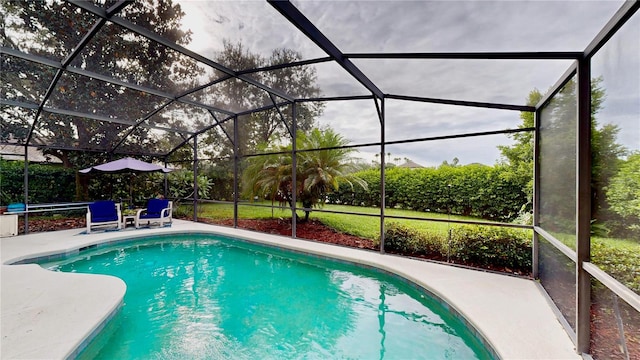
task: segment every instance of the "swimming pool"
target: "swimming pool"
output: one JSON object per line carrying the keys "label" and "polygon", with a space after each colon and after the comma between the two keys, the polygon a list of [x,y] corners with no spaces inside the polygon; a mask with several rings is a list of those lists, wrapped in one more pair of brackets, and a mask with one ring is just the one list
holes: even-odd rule
{"label": "swimming pool", "polygon": [[82,252],[78,256],[42,266],[61,271],[97,273],[118,276],[128,284],[122,310],[80,356],[87,358],[232,358],[236,359],[299,358],[401,358],[490,359],[490,353],[464,324],[437,301],[405,282],[379,271],[213,235],[174,235],[134,241]]}

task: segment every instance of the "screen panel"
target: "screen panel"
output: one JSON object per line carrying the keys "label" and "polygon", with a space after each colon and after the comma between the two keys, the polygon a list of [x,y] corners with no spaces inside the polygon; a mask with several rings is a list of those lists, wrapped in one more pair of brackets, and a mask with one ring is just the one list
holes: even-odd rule
{"label": "screen panel", "polygon": [[199,160],[198,165],[199,165],[198,174],[207,178],[202,180],[202,186],[199,183],[199,187],[205,187],[207,189],[206,193],[200,195],[199,198],[209,200],[233,202],[234,198],[234,163],[232,158],[218,157],[220,158],[209,158]]}
{"label": "screen panel", "polygon": [[[629,286],[631,274],[640,274],[640,241],[640,208],[634,204],[640,204],[640,100],[640,45],[637,40],[640,36],[640,19],[635,15],[592,57],[592,98],[596,100],[592,109],[592,138],[594,203],[592,207],[592,246],[591,251],[592,261],[616,279]],[[635,277],[635,284],[640,283],[640,278]],[[638,294],[640,289],[631,287]]]}
{"label": "screen panel", "polygon": [[215,117],[218,122],[216,125],[210,125],[207,130],[198,135],[198,145],[199,157],[204,159],[233,158],[234,154],[234,118],[225,117],[227,115],[216,114]]}
{"label": "screen panel", "polygon": [[167,130],[138,126],[129,134],[117,149],[118,152],[132,153],[151,154],[161,155],[166,154],[188,139],[188,135],[183,133]]}
{"label": "screen panel", "polygon": [[[299,33],[295,27],[284,19],[275,9],[266,2],[246,1],[241,2],[209,1],[174,1],[172,24],[178,36],[172,40],[190,50],[218,61],[233,70],[239,71],[248,68],[238,64],[227,64],[220,58],[232,48],[246,52],[265,61],[269,61],[272,56],[282,49],[295,49],[300,55],[301,60],[327,56],[311,40]],[[152,16],[140,16],[150,11],[141,5],[124,8],[120,15],[134,24],[156,32],[156,23]],[[280,61],[287,62],[292,61],[277,57]]]}
{"label": "screen panel", "polygon": [[540,170],[540,226],[571,248],[575,250],[576,214],[576,140],[577,118],[576,81],[574,76],[551,100],[548,105],[543,108],[540,114],[540,136],[539,140],[540,154],[539,164]]}
{"label": "screen panel", "polygon": [[30,109],[16,106],[4,105],[0,105],[0,140],[4,143],[25,143],[32,125],[35,119],[37,111],[36,109]]}
{"label": "screen panel", "polygon": [[534,89],[544,89],[555,82],[571,64],[571,60],[528,60],[424,59],[353,59],[354,63],[384,92],[388,94],[463,101],[470,101],[514,105],[524,105],[529,92]]}
{"label": "screen panel", "polygon": [[102,120],[96,120],[87,118],[65,115],[43,111],[40,116],[34,131],[34,141],[38,143],[53,147],[72,148],[80,150],[88,150],[109,151],[119,142],[126,132],[130,129],[130,125]]}
{"label": "screen panel", "polygon": [[53,92],[45,105],[50,108],[76,111],[88,114],[97,114],[104,117],[132,121],[141,119],[164,103],[167,99],[153,95],[77,74],[65,72],[58,81]]}
{"label": "screen panel", "polygon": [[509,129],[518,129],[522,123],[521,112],[510,110],[506,110],[483,108],[459,106],[420,102],[389,99],[385,101],[385,118],[386,140],[391,141],[463,134],[478,132],[498,131]]}
{"label": "screen panel", "polygon": [[111,77],[126,82],[162,91],[170,95],[176,96],[196,87],[223,76],[221,72],[205,64],[140,35],[136,34],[113,23],[107,22],[71,63],[71,66]]}
{"label": "screen panel", "polygon": [[[451,2],[411,1],[401,2],[393,1],[353,2],[295,1],[295,5],[343,52],[452,52],[475,51],[483,52],[500,51],[582,51],[619,8],[624,1],[590,2],[517,2],[491,1],[474,2],[470,1]],[[532,24],[528,28],[521,24]]]}
{"label": "screen panel", "polygon": [[245,81],[235,78],[230,78],[223,81],[211,83],[202,89],[185,96],[186,100],[196,101],[215,108],[225,111],[235,113],[256,109],[273,104],[267,92]]}
{"label": "screen panel", "polygon": [[514,140],[508,134],[497,134],[441,139],[412,141],[404,144],[400,139],[397,143],[386,144],[386,162],[399,166],[403,165],[408,159],[422,167],[437,167],[441,165],[455,165],[478,164],[493,166],[499,163],[503,157],[500,147],[514,145]]}
{"label": "screen panel", "polygon": [[592,286],[591,293],[591,340],[590,353],[596,359],[632,359],[640,357],[640,313],[594,278],[592,276],[591,281]]}
{"label": "screen panel", "polygon": [[576,320],[576,276],[575,263],[554,246],[543,238],[539,236],[539,279],[542,285],[575,333],[576,329],[575,322]]}
{"label": "screen panel", "polygon": [[41,56],[51,59],[60,61],[68,56],[93,25],[97,22],[97,18],[77,8],[69,3],[57,0],[44,2],[38,1],[21,0],[19,1],[5,1],[0,4],[0,11],[3,15],[2,45],[27,53]]}
{"label": "screen panel", "polygon": [[[345,141],[345,145],[358,145],[376,143],[380,143],[381,131],[381,122],[373,99],[368,99],[364,100],[332,101],[323,102],[318,105],[321,112],[315,119],[314,126],[322,130],[330,129],[341,136]],[[304,106],[309,103],[303,103]]]}
{"label": "screen panel", "polygon": [[0,67],[0,97],[4,100],[8,100],[40,105],[47,90],[56,73],[56,69],[51,67],[8,55],[3,53],[0,57],[1,62]]}
{"label": "screen panel", "polygon": [[174,101],[169,104],[153,114],[146,122],[149,125],[165,127],[176,129],[189,132],[196,132],[215,123],[214,115],[206,109],[189,104],[182,103],[177,101]]}

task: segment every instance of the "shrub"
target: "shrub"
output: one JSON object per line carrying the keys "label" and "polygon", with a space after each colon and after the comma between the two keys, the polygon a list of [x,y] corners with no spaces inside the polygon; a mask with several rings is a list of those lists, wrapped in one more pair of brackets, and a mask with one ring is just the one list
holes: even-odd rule
{"label": "shrub", "polygon": [[628,157],[628,160],[622,162],[617,174],[611,178],[609,186],[605,188],[608,202],[612,210],[621,217],[624,228],[628,230],[632,236],[636,236],[640,235],[640,181],[638,181],[640,172],[640,152],[635,152]]}
{"label": "shrub", "polygon": [[441,258],[446,250],[443,250],[446,239],[438,233],[428,232],[421,232],[404,225],[392,222],[385,225],[385,250],[410,255],[425,255],[432,258]]}
{"label": "shrub", "polygon": [[532,262],[531,235],[529,231],[496,227],[466,225],[457,227],[452,230],[451,246],[449,245],[447,236],[443,233],[418,231],[408,226],[396,223],[388,223],[385,228],[385,250],[402,254],[424,256],[433,259],[447,259],[448,252],[452,261],[469,265],[492,269],[506,268],[520,272],[527,273],[531,272]]}
{"label": "shrub", "polygon": [[423,248],[423,253],[428,256],[435,259],[442,259],[446,258],[447,250],[447,239],[446,235],[441,233],[435,232],[423,232],[420,241],[420,245],[422,250]]}
{"label": "shrub", "polygon": [[[173,211],[173,216],[177,218],[184,218],[191,219],[193,216],[193,207],[192,203],[190,204],[184,204],[178,203],[174,206]],[[201,209],[199,206],[198,210],[201,211]]]}
{"label": "shrub", "polygon": [[616,248],[609,246],[601,241],[592,238],[591,247],[591,261],[596,265],[613,277],[640,295],[640,254],[635,247],[623,248]]}
{"label": "shrub", "polygon": [[499,227],[477,226],[469,226],[465,225],[454,228],[452,234],[452,246],[451,255],[453,260],[485,267],[506,267],[517,271],[529,272],[532,265],[532,253],[531,236],[528,231]]}
{"label": "shrub", "polygon": [[385,250],[405,254],[414,254],[418,252],[418,246],[420,234],[415,230],[397,223],[390,223],[385,226]]}
{"label": "shrub", "polygon": [[24,202],[24,180],[23,176],[24,172],[24,162],[14,161],[7,161],[0,158],[0,205],[5,205],[16,202]]}
{"label": "shrub", "polygon": [[[33,164],[29,164],[29,198],[28,202],[33,204],[38,203],[68,202],[74,200],[75,192],[75,170],[71,169],[66,169],[58,165]],[[9,161],[0,159],[0,181],[1,187],[0,200],[0,204],[4,205],[14,202],[24,202],[24,161]]]}
{"label": "shrub", "polygon": [[[524,185],[504,175],[505,169],[499,166],[494,167],[478,164],[472,164],[463,166],[415,169],[397,168],[388,169],[385,174],[385,205],[390,208],[396,207],[420,211],[429,211],[479,217],[491,220],[510,221],[517,217],[521,208],[528,203],[527,194],[523,191]],[[379,206],[380,188],[380,170],[370,169],[354,174],[368,183],[368,190],[352,188],[346,184],[342,185],[338,191],[328,197],[327,202],[335,204],[343,204],[359,206]]]}
{"label": "shrub", "polygon": [[[174,199],[191,198],[194,196],[194,182],[193,184],[194,175],[193,171],[183,169],[170,173],[168,176],[169,189],[170,197]],[[197,178],[198,194],[198,198],[207,199],[209,195],[209,192],[213,186],[213,182],[205,175],[198,175]]]}

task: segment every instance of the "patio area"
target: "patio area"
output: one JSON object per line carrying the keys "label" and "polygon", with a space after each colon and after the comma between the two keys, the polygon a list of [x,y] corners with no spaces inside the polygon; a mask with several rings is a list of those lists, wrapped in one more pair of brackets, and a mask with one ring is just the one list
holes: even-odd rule
{"label": "patio area", "polygon": [[121,280],[105,276],[49,272],[34,264],[8,265],[22,260],[62,253],[71,253],[83,247],[117,240],[171,233],[208,233],[221,234],[269,245],[376,267],[398,275],[423,287],[447,303],[474,326],[502,359],[579,359],[571,340],[557,319],[539,284],[535,281],[480,271],[464,269],[401,257],[301,240],[174,219],[173,227],[101,232],[86,235],[79,229],[34,234],[0,239],[2,289],[1,327],[2,333],[2,358],[66,358],[74,355],[78,347],[86,344],[86,339],[118,310],[126,287]]}
{"label": "patio area", "polygon": [[[179,232],[217,233],[374,266],[396,273],[436,294],[471,322],[502,358],[568,359],[582,357],[629,360],[640,356],[640,210],[638,206],[640,154],[640,0],[582,1],[232,1],[19,0],[0,2],[4,24],[0,54],[0,213],[19,204],[20,232],[13,226],[0,241],[2,264],[2,357],[69,357],[119,308],[126,290],[123,281],[108,277],[47,272],[36,265],[9,264],[125,238]],[[73,227],[90,201],[107,200],[120,204],[124,222],[137,223],[133,214],[151,198],[162,198],[175,204],[173,227],[80,234],[84,229],[29,234],[30,220],[73,218]],[[337,232],[359,237],[375,245],[379,253],[303,240],[302,222],[310,217]],[[79,170],[126,157],[150,162],[172,173],[85,175]],[[536,281],[410,259],[430,255],[430,259],[530,274]],[[288,237],[242,230],[243,223],[267,219],[284,222]],[[224,224],[230,227],[206,225],[197,221]]]}

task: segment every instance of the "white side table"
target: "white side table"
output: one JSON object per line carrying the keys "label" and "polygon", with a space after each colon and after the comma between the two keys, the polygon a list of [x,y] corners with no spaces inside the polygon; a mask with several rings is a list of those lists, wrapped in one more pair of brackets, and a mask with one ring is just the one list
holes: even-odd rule
{"label": "white side table", "polygon": [[128,224],[135,226],[135,223],[136,215],[123,215],[122,218],[122,227],[123,229],[127,227]]}

